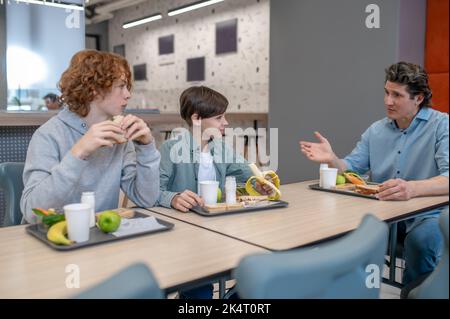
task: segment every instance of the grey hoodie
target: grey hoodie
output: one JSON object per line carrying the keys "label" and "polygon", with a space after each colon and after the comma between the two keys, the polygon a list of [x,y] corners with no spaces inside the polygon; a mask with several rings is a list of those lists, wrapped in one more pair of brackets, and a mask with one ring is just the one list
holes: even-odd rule
{"label": "grey hoodie", "polygon": [[34,134],[30,142],[27,154],[23,177],[24,189],[21,200],[21,208],[25,221],[32,222],[35,218],[31,208],[52,208],[61,209],[65,204],[79,203],[83,191],[95,191],[96,211],[117,208],[120,188],[136,204],[143,207],[150,207],[154,205],[159,195],[159,172],[160,154],[153,143],[146,145],[141,145],[131,142],[115,145],[111,148],[107,147],[102,147],[98,149],[85,160],[78,159],[72,155],[70,151],[72,147],[87,131],[87,125],[80,116],[64,108],[58,115],[52,118],[38,129]]}

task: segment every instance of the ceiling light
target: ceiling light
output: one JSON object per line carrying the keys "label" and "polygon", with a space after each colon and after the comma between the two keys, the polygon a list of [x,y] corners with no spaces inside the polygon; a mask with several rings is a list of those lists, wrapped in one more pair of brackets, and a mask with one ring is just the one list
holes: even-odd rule
{"label": "ceiling light", "polygon": [[83,6],[79,6],[75,4],[69,4],[61,2],[56,2],[49,0],[45,1],[33,0],[15,0],[16,2],[20,2],[34,4],[49,6],[68,9],[74,10],[78,10],[83,11],[84,9],[84,7]]}
{"label": "ceiling light", "polygon": [[207,6],[221,2],[225,1],[223,0],[209,0],[205,1],[200,1],[183,6],[169,11],[167,15],[172,16],[187,12],[193,10],[194,10]]}
{"label": "ceiling light", "polygon": [[143,24],[148,23],[152,21],[158,20],[162,18],[162,15],[160,13],[144,18],[142,18],[138,20],[127,22],[123,24],[123,28],[125,29],[137,26]]}

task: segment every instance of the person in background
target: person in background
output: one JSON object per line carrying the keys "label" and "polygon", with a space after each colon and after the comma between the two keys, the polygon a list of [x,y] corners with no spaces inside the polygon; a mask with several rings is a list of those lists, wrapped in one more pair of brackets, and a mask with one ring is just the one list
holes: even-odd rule
{"label": "person in background", "polygon": [[48,110],[60,110],[60,109],[62,106],[62,102],[60,98],[56,94],[52,93],[48,93],[48,94],[43,97],[43,98],[45,102],[45,106],[46,106]]}
{"label": "person in background", "polygon": [[68,68],[62,75],[59,84],[63,101],[67,106],[38,129],[33,135],[29,145],[23,174],[24,188],[21,200],[21,208],[25,221],[32,222],[36,219],[31,210],[38,207],[59,209],[67,204],[80,202],[81,194],[86,191],[96,192],[95,211],[117,208],[118,204],[120,189],[136,204],[143,207],[149,207],[154,205],[159,195],[159,170],[160,154],[156,148],[149,128],[143,120],[131,114],[126,116],[118,123],[111,121],[111,117],[119,115],[124,111],[130,98],[131,80],[131,72],[128,62],[119,55],[91,50],[83,50],[74,55]]}
{"label": "person in background", "polygon": [[[363,134],[355,149],[342,160],[337,157],[327,139],[318,132],[314,133],[320,142],[316,143],[300,141],[301,151],[308,159],[337,168],[341,171],[350,170],[363,174],[369,171],[373,182],[381,183],[380,191],[376,196],[381,200],[391,200],[402,201],[421,196],[449,195],[449,115],[430,108],[432,94],[428,81],[428,76],[425,70],[418,65],[404,62],[400,62],[390,66],[386,71],[384,101],[387,117],[372,124]],[[439,210],[433,210],[422,216],[399,223],[399,238],[404,238],[404,254],[406,265],[402,282],[407,290],[419,284],[436,266],[440,258],[443,242],[438,223]]]}

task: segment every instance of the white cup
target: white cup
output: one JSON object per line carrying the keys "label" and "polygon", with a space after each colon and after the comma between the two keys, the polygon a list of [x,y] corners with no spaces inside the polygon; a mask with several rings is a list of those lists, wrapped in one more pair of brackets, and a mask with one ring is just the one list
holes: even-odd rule
{"label": "white cup", "polygon": [[332,188],[336,186],[336,181],[338,170],[337,168],[322,168],[320,171],[320,184],[322,188],[328,189]]}
{"label": "white cup", "polygon": [[89,240],[90,223],[91,207],[89,204],[77,203],[73,204],[67,205],[63,207],[68,229],[68,235],[69,239],[74,241],[78,243],[84,242]]}
{"label": "white cup", "polygon": [[320,172],[322,169],[326,169],[329,168],[328,164],[322,163],[320,165],[319,172],[319,187],[323,187],[322,183],[322,179],[320,177],[321,173]]}
{"label": "white cup", "polygon": [[203,197],[205,204],[212,205],[216,204],[217,202],[218,191],[219,183],[218,181],[200,181],[199,184],[201,197]]}

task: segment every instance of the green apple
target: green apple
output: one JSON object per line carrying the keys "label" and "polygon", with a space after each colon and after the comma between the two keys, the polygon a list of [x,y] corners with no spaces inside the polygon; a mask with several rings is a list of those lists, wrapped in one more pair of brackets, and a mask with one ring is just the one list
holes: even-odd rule
{"label": "green apple", "polygon": [[114,211],[109,210],[107,211],[103,211],[99,216],[97,225],[103,232],[108,233],[116,231],[119,227],[121,222],[121,217],[118,213]]}
{"label": "green apple", "polygon": [[222,192],[219,186],[217,194],[217,202],[221,202],[222,196]]}
{"label": "green apple", "polygon": [[336,185],[346,184],[344,183],[346,183],[346,179],[343,175],[339,174],[338,173],[336,180]]}

